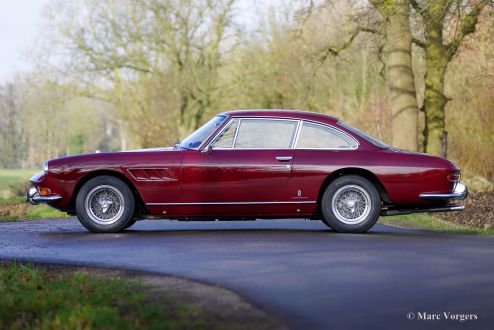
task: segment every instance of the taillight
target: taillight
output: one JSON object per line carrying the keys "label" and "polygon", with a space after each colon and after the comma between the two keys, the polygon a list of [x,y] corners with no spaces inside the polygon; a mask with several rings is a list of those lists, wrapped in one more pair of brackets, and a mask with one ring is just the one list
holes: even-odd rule
{"label": "taillight", "polygon": [[447,176],[447,180],[451,182],[459,182],[460,178],[460,173],[452,173]]}

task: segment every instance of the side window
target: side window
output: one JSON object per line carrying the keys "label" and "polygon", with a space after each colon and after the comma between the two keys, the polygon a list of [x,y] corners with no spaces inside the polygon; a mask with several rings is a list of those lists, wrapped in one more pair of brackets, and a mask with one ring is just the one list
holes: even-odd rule
{"label": "side window", "polygon": [[356,142],[337,130],[324,126],[306,122],[303,122],[300,134],[297,142],[296,149],[349,149],[356,148],[357,146]]}
{"label": "side window", "polygon": [[294,120],[255,119],[241,119],[239,130],[235,143],[234,148],[239,149],[243,148],[268,149],[284,149],[291,148],[293,141],[298,121]]}
{"label": "side window", "polygon": [[231,121],[227,128],[218,136],[213,144],[212,143],[213,148],[232,148],[235,135],[238,125],[239,121],[240,120],[236,119]]}

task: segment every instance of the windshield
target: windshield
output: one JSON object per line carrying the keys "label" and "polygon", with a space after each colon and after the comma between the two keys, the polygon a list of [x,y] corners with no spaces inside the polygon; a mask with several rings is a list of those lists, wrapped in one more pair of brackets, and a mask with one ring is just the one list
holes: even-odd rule
{"label": "windshield", "polygon": [[209,121],[185,139],[179,144],[180,147],[188,149],[194,149],[199,148],[204,141],[225,121],[227,117],[222,115],[218,115]]}
{"label": "windshield", "polygon": [[382,148],[389,148],[389,145],[386,144],[378,139],[373,137],[366,133],[356,128],[346,124],[340,121],[338,124],[343,127],[363,138],[375,145]]}

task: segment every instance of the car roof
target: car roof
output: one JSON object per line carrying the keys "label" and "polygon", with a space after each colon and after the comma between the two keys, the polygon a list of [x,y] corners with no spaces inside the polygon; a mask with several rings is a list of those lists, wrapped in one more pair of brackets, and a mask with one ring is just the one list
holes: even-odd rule
{"label": "car roof", "polygon": [[302,119],[333,124],[338,122],[340,120],[335,117],[323,114],[312,112],[296,110],[272,109],[254,109],[250,110],[239,110],[227,111],[220,114],[225,115],[239,117],[278,117],[285,118]]}

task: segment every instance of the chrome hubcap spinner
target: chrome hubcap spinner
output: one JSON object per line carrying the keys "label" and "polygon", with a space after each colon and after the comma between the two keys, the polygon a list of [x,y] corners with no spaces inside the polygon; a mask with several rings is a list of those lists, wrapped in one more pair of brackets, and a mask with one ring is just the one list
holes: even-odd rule
{"label": "chrome hubcap spinner", "polygon": [[88,194],[85,200],[85,210],[89,217],[95,222],[102,225],[109,225],[114,223],[119,220],[125,209],[123,194],[117,189],[110,185],[99,185],[91,190]]}
{"label": "chrome hubcap spinner", "polygon": [[337,218],[340,221],[346,224],[355,225],[365,221],[371,210],[371,201],[370,196],[366,190],[357,185],[346,185],[337,190],[332,199],[332,209],[333,213]]}

